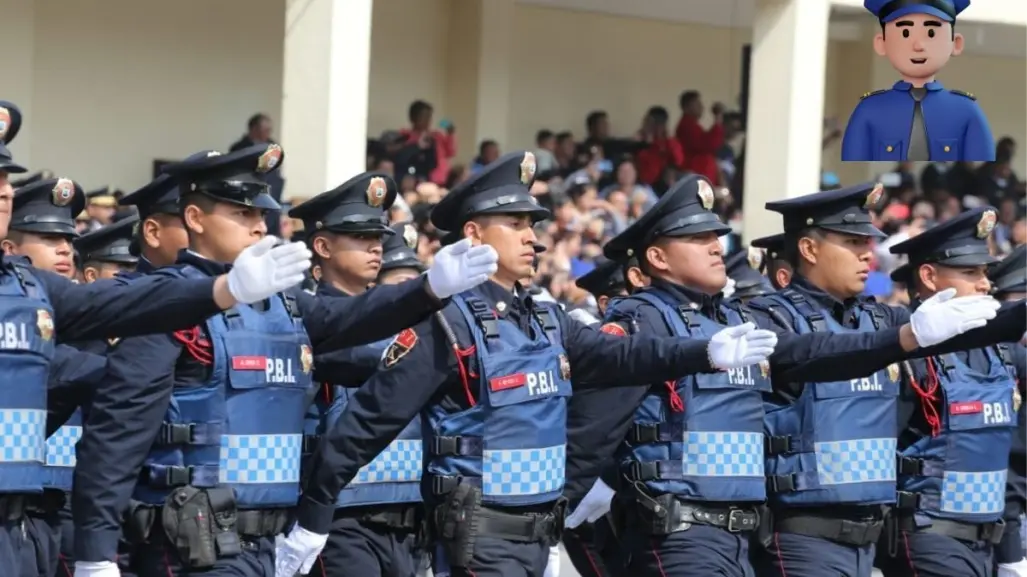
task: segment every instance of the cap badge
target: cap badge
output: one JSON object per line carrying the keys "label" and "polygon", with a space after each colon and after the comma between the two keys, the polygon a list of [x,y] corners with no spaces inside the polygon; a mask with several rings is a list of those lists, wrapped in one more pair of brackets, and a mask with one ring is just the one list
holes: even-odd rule
{"label": "cap badge", "polygon": [[763,258],[763,251],[758,248],[749,246],[748,251],[748,256],[747,254],[748,263],[752,269],[756,270],[760,270],[762,264]]}
{"label": "cap badge", "polygon": [[418,235],[416,230],[411,224],[406,224],[404,227],[402,236],[408,248],[412,249],[416,249],[418,242]]}
{"label": "cap badge", "polygon": [[259,173],[266,173],[274,169],[278,165],[282,155],[282,150],[280,146],[276,144],[270,144],[264,152],[259,156],[256,171]]}
{"label": "cap badge", "polygon": [[75,193],[75,187],[74,182],[69,179],[63,178],[59,178],[52,190],[52,202],[55,206],[62,207],[66,206],[73,200]]}
{"label": "cap badge", "polygon": [[212,150],[208,152],[207,151],[206,156],[207,158],[221,156],[221,152],[214,150]]}
{"label": "cap badge", "polygon": [[8,109],[0,106],[0,141],[6,142],[5,138],[11,126],[11,115]]}
{"label": "cap badge", "polygon": [[524,157],[520,165],[520,179],[523,185],[530,185],[535,177],[537,166],[535,156],[532,152],[525,152]]}
{"label": "cap badge", "polygon": [[383,177],[373,177],[370,180],[366,193],[366,198],[368,203],[371,207],[378,208],[384,203],[387,193],[387,186]]}
{"label": "cap badge", "polygon": [[995,212],[991,210],[985,210],[982,214],[976,228],[976,236],[980,239],[986,239],[992,232],[996,224],[997,216]]}
{"label": "cap badge", "polygon": [[879,204],[884,192],[884,187],[882,183],[877,183],[867,196],[865,201],[863,207],[868,210],[875,208]]}
{"label": "cap badge", "polygon": [[706,210],[710,210],[714,207],[715,197],[714,192],[709,182],[700,178],[697,182],[697,195],[700,200],[702,207]]}

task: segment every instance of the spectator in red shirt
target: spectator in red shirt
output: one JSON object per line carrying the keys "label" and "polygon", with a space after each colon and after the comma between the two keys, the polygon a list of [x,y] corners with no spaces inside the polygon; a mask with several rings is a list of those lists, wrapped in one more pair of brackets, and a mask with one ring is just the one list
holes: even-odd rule
{"label": "spectator in red shirt", "polygon": [[724,109],[722,104],[716,103],[712,108],[714,121],[709,129],[704,129],[700,123],[705,109],[698,91],[687,91],[682,93],[679,100],[682,116],[677,126],[675,135],[683,150],[687,161],[686,168],[707,178],[715,184],[719,183],[719,172],[716,154],[724,142],[724,131],[722,122]]}
{"label": "spectator in red shirt", "polygon": [[410,166],[416,176],[426,179],[440,186],[445,183],[449,170],[449,160],[456,155],[457,148],[455,136],[455,127],[451,124],[447,124],[444,131],[430,129],[434,108],[428,103],[417,99],[410,105],[408,115],[412,127],[400,131],[407,145],[417,145],[420,151]]}
{"label": "spectator in red shirt", "polygon": [[681,145],[678,141],[668,136],[668,129],[669,115],[665,108],[658,106],[653,106],[647,113],[643,121],[643,125],[637,138],[647,146],[637,153],[637,161],[639,181],[651,185],[658,181],[668,167],[684,168],[686,157]]}

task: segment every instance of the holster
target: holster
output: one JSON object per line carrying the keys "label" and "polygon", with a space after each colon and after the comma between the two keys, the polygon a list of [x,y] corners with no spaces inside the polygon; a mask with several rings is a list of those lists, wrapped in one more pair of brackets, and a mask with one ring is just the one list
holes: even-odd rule
{"label": "holster", "polygon": [[161,511],[161,522],[166,539],[177,551],[182,562],[192,569],[203,569],[213,567],[218,558],[238,555],[242,551],[239,537],[235,530],[237,515],[233,491],[228,488],[215,488],[203,489],[187,486],[175,490],[166,500]]}
{"label": "holster", "polygon": [[434,535],[446,556],[449,566],[466,567],[471,561],[478,532],[479,513],[481,509],[481,489],[469,483],[459,483],[456,488],[449,493],[444,503],[435,508],[432,515],[434,522]]}
{"label": "holster", "polygon": [[773,540],[774,534],[774,518],[773,513],[770,507],[764,504],[758,507],[761,521],[756,531],[755,537],[761,545],[765,548],[769,547]]}

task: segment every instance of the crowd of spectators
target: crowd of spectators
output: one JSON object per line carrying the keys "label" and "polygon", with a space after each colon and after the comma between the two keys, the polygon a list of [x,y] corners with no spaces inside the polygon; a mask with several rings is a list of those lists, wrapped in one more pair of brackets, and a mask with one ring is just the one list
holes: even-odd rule
{"label": "crowd of spectators", "polygon": [[[699,92],[685,91],[679,99],[680,110],[673,131],[670,112],[656,105],[646,112],[636,133],[624,138],[610,135],[607,113],[593,110],[585,118],[585,133],[579,137],[569,131],[540,129],[532,147],[538,164],[533,193],[552,213],[552,218],[537,225],[538,240],[548,248],[541,256],[538,285],[567,306],[587,306],[591,297],[574,285],[574,280],[592,269],[604,243],[640,216],[682,175],[700,173],[716,184],[716,210],[733,231],[723,238],[725,256],[744,248],[745,235],[741,228],[744,184],[744,123],[741,115],[716,102],[707,110]],[[916,175],[913,163],[901,163],[879,177],[887,192],[875,216],[878,227],[890,236],[876,246],[874,270],[866,291],[890,302],[904,302],[905,289],[890,282],[887,274],[902,263],[888,252],[888,247],[962,211],[985,203],[997,207],[999,216],[994,235],[996,253],[1002,254],[1027,240],[1024,182],[1011,170],[1017,144],[1010,138],[1000,139],[995,163],[929,163]],[[432,105],[418,100],[409,106],[409,127],[387,132],[368,143],[367,168],[394,175],[401,193],[389,217],[394,221],[414,220],[421,234],[420,254],[426,261],[440,247],[442,232],[434,230],[429,220],[430,209],[447,191],[502,154],[499,145],[490,139],[480,142],[471,163],[456,163],[458,129],[446,120],[434,126]],[[825,146],[842,134],[836,122],[824,121]],[[833,174],[822,173],[822,190],[842,186]],[[289,234],[295,223],[283,222],[283,234]]]}

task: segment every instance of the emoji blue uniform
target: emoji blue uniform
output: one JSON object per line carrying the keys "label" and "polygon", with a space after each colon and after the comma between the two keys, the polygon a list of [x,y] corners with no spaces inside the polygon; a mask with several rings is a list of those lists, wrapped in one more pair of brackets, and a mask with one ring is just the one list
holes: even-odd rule
{"label": "emoji blue uniform", "polygon": [[[842,161],[994,161],[995,145],[988,123],[973,94],[957,90],[947,90],[932,78],[920,88],[905,81],[899,81],[889,90],[879,90],[864,94],[849,120],[843,140]],[[904,16],[921,14],[955,24],[956,16],[969,6],[969,0],[865,0],[864,7],[877,17],[882,27]],[[909,30],[903,29],[903,35],[908,36]],[[908,23],[898,22],[899,27]]]}

